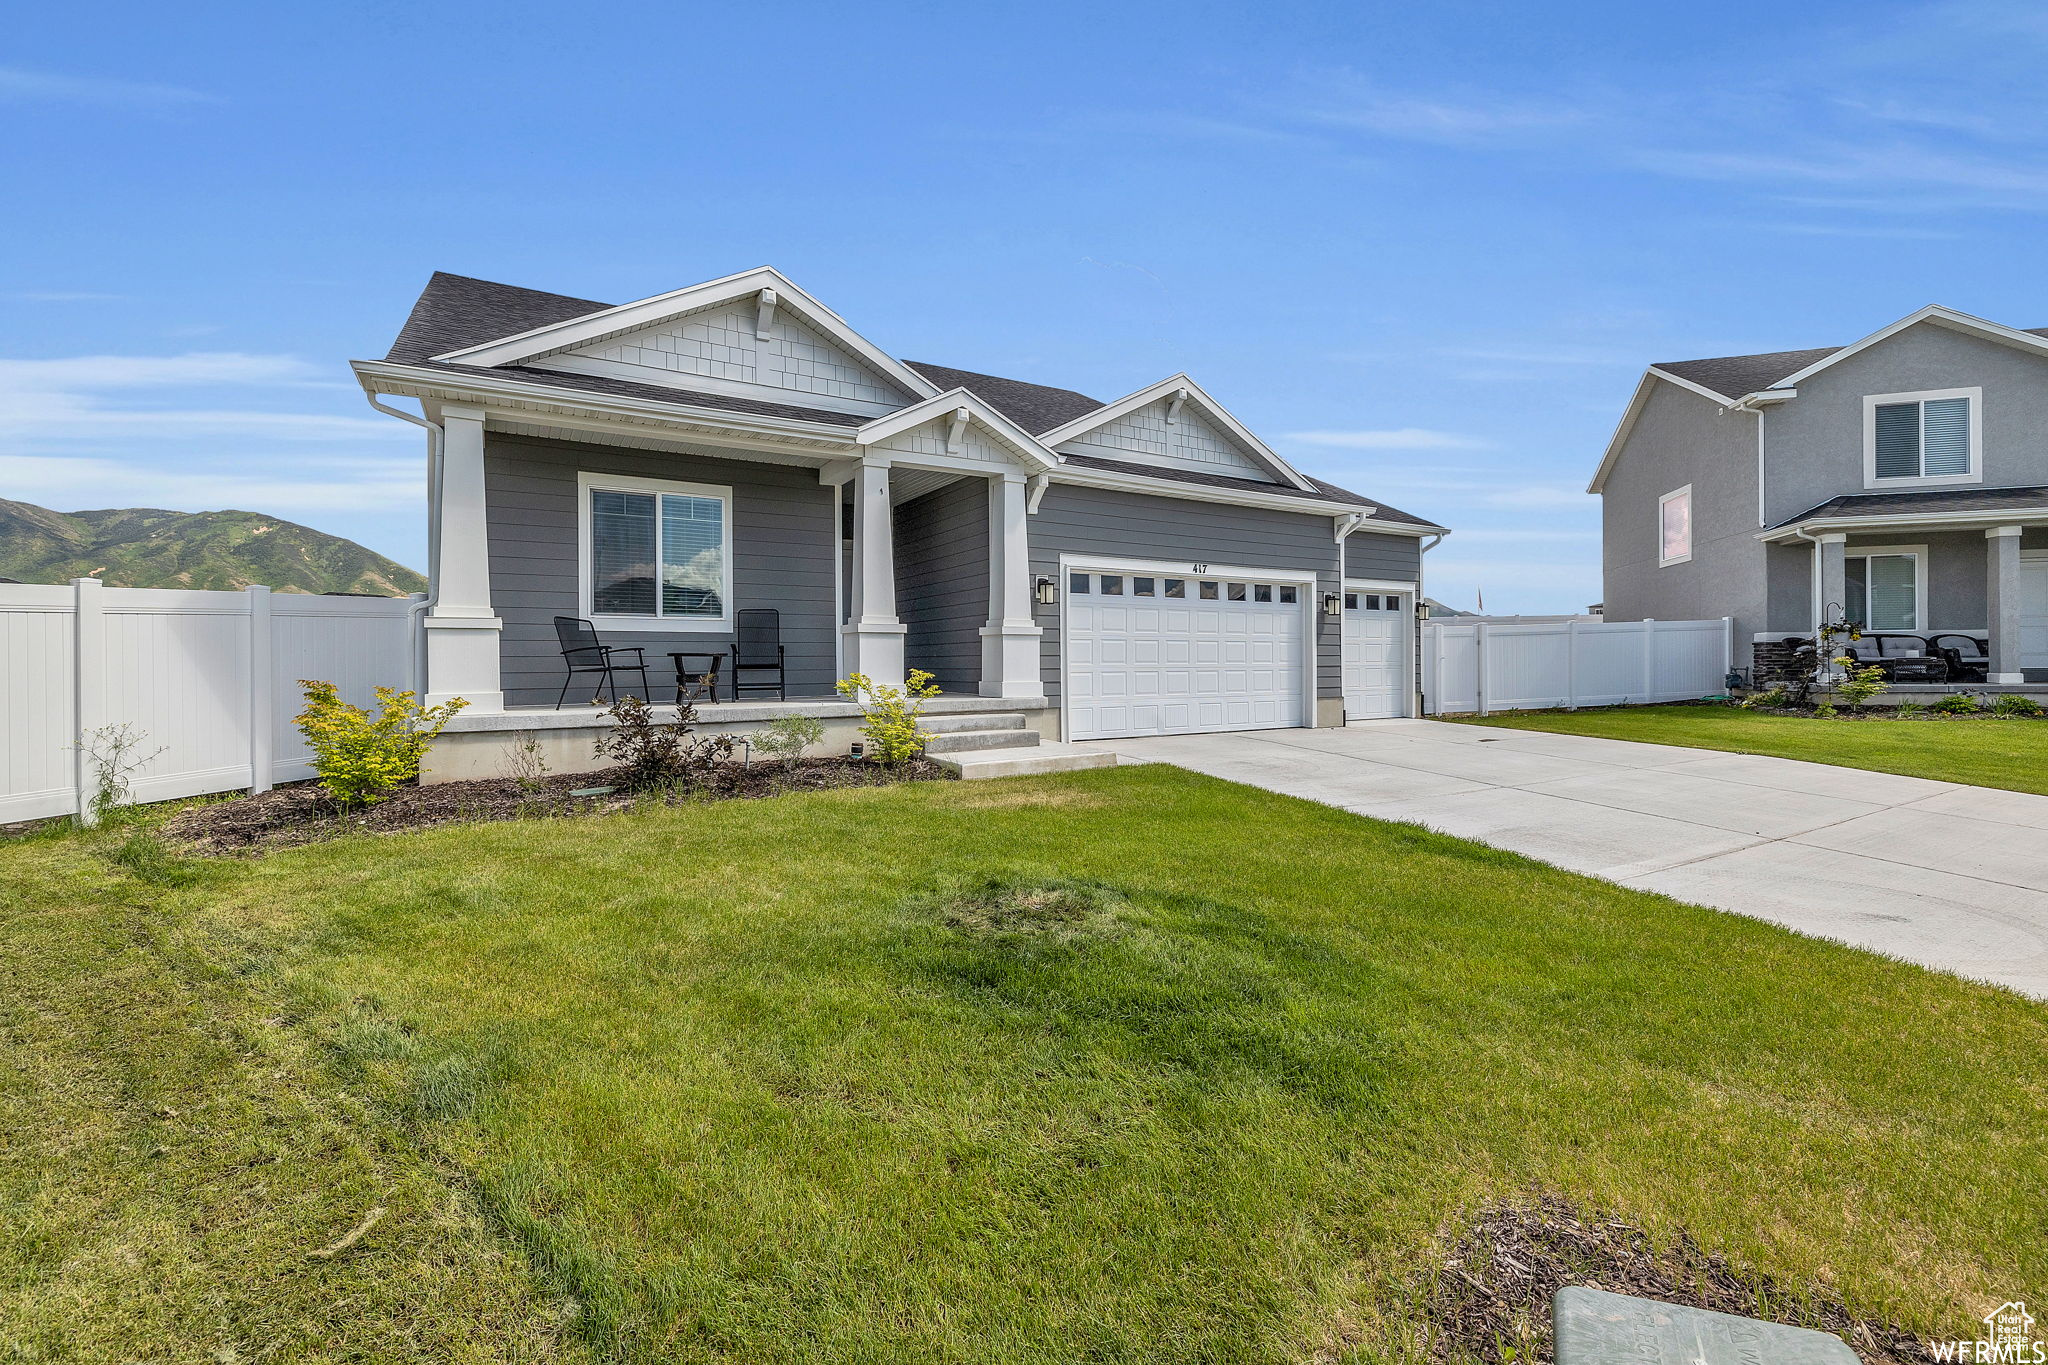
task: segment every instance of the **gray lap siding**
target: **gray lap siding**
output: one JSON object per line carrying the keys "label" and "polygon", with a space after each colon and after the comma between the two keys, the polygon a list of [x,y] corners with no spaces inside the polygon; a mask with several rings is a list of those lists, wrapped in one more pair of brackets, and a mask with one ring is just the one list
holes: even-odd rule
{"label": "gray lap siding", "polygon": [[[1174,499],[1119,491],[1054,484],[1028,522],[1032,572],[1059,580],[1062,553],[1192,564],[1314,571],[1318,593],[1337,590],[1339,565],[1332,516]],[[1341,697],[1341,645],[1338,624],[1316,611],[1317,696]],[[1038,606],[1036,619],[1043,632],[1041,653],[1043,686],[1049,698],[1058,698],[1061,678],[1060,607]]]}
{"label": "gray lap siding", "polygon": [[940,688],[949,693],[976,693],[981,678],[981,630],[988,620],[990,596],[989,485],[985,478],[967,477],[896,507],[894,533],[898,613],[907,628],[905,654],[907,667],[932,671]]}
{"label": "gray lap siding", "polygon": [[[732,547],[735,607],[776,607],[780,612],[790,695],[829,696],[834,678],[833,546],[835,489],[821,486],[814,470],[693,454],[676,454],[491,433],[486,445],[486,491],[493,606],[505,624],[500,643],[503,684],[510,705],[553,704],[565,677],[552,622],[555,615],[584,615],[579,598],[578,472],[583,471],[728,486],[733,490]],[[652,692],[665,701],[674,685],[669,652],[698,648],[731,651],[731,633],[632,631],[600,626],[605,643],[644,647]],[[586,676],[580,676],[570,699],[583,692]]]}
{"label": "gray lap siding", "polygon": [[1381,534],[1359,531],[1352,534],[1345,540],[1345,570],[1347,578],[1378,579],[1399,582],[1418,581],[1421,561],[1420,541],[1412,536]]}

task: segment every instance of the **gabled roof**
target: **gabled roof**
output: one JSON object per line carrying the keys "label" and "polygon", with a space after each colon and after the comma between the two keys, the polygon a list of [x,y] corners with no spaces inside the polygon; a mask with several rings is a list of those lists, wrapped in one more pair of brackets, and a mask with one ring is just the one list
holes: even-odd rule
{"label": "gabled roof", "polygon": [[1298,489],[1313,490],[1313,485],[1184,373],[1168,377],[1039,434],[1049,448],[1071,441],[1162,399],[1179,397],[1248,449],[1254,456]]}
{"label": "gabled roof", "polygon": [[872,445],[959,411],[964,411],[1004,446],[1017,453],[1025,464],[1042,471],[1055,467],[1059,462],[1058,457],[991,403],[962,386],[866,423],[856,433],[856,440],[863,446]]}
{"label": "gabled roof", "polygon": [[[545,355],[535,363],[475,364],[455,356],[498,342],[524,337],[566,323],[619,311],[615,305],[438,271],[432,275],[384,359],[394,363],[459,376],[489,375],[546,388],[832,425],[850,430],[876,422],[873,416],[546,368]],[[1108,405],[1076,391],[922,362],[890,361],[908,371],[933,395],[962,388],[1004,420],[1048,450],[1045,434],[1064,428],[1092,429],[1088,416],[1130,403],[1140,395],[1187,386],[1191,397],[1294,477],[1297,494],[1347,507],[1374,508],[1371,520],[1441,530],[1440,526],[1319,479],[1297,474],[1188,379],[1180,375]],[[1075,455],[1061,457],[1065,464],[1163,481],[1265,493],[1286,491],[1286,485],[1162,466]],[[939,407],[924,396],[915,406]]]}
{"label": "gabled roof", "polygon": [[904,363],[943,389],[964,388],[990,404],[1033,435],[1038,435],[1104,406],[1100,401],[1074,391],[908,360]]}
{"label": "gabled roof", "polygon": [[2048,329],[2016,329],[1939,305],[1929,305],[1845,346],[1656,363],[1648,367],[1613,434],[1587,491],[1596,494],[1600,491],[1656,382],[1669,382],[1729,408],[1748,399],[1769,402],[1791,397],[1800,381],[1920,323],[1929,322],[1989,340],[2048,355]]}

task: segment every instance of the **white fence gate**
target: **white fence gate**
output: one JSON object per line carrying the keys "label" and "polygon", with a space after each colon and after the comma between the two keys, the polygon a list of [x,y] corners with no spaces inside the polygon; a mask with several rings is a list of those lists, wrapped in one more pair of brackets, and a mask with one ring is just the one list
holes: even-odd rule
{"label": "white fence gate", "polygon": [[1693,700],[1720,692],[1732,661],[1732,620],[1602,622],[1569,620],[1509,624],[1451,618],[1425,621],[1422,628],[1423,686],[1426,713],[1435,714]]}
{"label": "white fence gate", "polygon": [[375,685],[406,686],[411,656],[407,599],[274,594],[262,586],[239,592],[114,588],[83,578],[62,586],[0,584],[0,823],[74,813],[91,799],[93,779],[80,737],[106,726],[133,725],[143,736],[142,751],[164,750],[138,771],[133,790],[141,802],[274,784],[313,775],[293,719],[300,707],[299,679],[332,680],[352,703],[368,703]]}

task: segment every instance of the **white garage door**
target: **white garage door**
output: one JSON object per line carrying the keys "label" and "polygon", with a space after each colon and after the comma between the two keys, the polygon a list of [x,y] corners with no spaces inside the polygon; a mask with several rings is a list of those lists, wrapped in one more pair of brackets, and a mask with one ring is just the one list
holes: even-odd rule
{"label": "white garage door", "polygon": [[1304,621],[1312,594],[1307,586],[1247,578],[1071,571],[1067,575],[1064,649],[1070,738],[1083,739],[1302,726],[1307,662]]}
{"label": "white garage door", "polygon": [[1408,714],[1407,643],[1410,626],[1409,598],[1404,594],[1361,591],[1347,588],[1344,599],[1343,636],[1343,683],[1346,720],[1397,718]]}

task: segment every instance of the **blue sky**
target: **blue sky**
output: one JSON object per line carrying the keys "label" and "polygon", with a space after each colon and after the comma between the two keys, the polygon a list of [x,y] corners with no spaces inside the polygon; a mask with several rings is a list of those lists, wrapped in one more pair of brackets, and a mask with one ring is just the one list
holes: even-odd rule
{"label": "blue sky", "polygon": [[2041,234],[2048,203],[2048,4],[1988,0],[1922,4],[1171,4],[422,6],[44,5],[15,14],[0,62],[0,151],[10,207],[0,218],[0,495],[56,506],[246,507],[311,523],[418,564],[422,545],[417,434],[367,410],[344,361],[381,354],[428,272],[438,268],[615,302],[774,263],[894,354],[1073,387],[1106,400],[1183,369],[1302,467],[1458,529],[1430,559],[1434,595],[1499,611],[1571,610],[1599,597],[1597,506],[1581,491],[1642,365],[1652,361],[1845,343],[1932,301],[2026,327],[2048,323]]}

